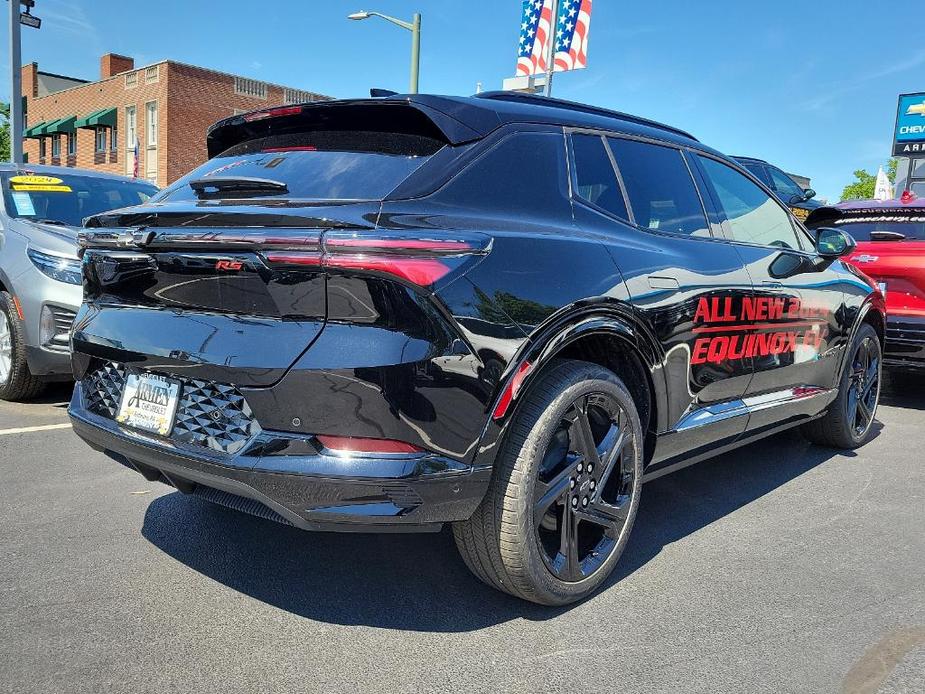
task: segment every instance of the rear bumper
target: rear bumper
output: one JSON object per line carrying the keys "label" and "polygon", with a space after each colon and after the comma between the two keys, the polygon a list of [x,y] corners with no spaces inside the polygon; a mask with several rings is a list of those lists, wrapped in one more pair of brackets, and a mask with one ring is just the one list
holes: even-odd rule
{"label": "rear bumper", "polygon": [[888,366],[912,368],[925,368],[925,317],[889,316],[887,322],[886,341],[884,353],[884,364]]}
{"label": "rear bumper", "polygon": [[235,456],[220,455],[210,451],[193,449],[122,428],[116,421],[87,410],[81,384],[77,384],[69,410],[75,432],[89,445],[152,480],[164,482],[184,493],[197,495],[238,510],[308,530],[363,532],[417,532],[438,531],[442,523],[466,519],[472,514],[486,492],[491,470],[474,468],[433,454],[377,457],[325,455],[312,450],[305,440],[289,434],[263,431],[254,442]]}

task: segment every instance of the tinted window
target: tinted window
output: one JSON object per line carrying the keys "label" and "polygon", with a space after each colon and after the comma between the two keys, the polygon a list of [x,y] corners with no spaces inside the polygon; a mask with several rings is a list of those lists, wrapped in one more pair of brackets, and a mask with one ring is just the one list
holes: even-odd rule
{"label": "tinted window", "polygon": [[689,171],[681,153],[676,149],[629,140],[608,138],[613,153],[622,177],[637,225],[655,230],[686,235],[710,236],[702,205]]}
{"label": "tinted window", "polygon": [[779,246],[798,250],[800,246],[789,215],[777,202],[750,180],[732,168],[713,159],[699,157],[704,167],[707,178],[714,188],[719,204],[728,221],[732,237],[738,241],[770,246]]}
{"label": "tinted window", "polygon": [[441,145],[437,141],[409,135],[363,132],[326,132],[316,131],[265,137],[247,141],[231,148],[190,172],[166,190],[159,200],[196,200],[196,193],[187,185],[191,180],[214,178],[260,178],[284,183],[289,192],[265,193],[262,197],[278,197],[282,199],[330,200],[378,200],[386,196],[411,174],[424,164]]}
{"label": "tinted window", "polygon": [[61,182],[48,185],[35,185],[15,180],[24,173],[11,172],[3,174],[1,179],[6,213],[12,217],[47,220],[81,227],[83,218],[118,208],[139,205],[157,192],[157,188],[148,183],[112,178],[66,174],[38,174],[42,176],[51,176]]}
{"label": "tinted window", "polygon": [[774,187],[781,195],[786,202],[793,196],[798,196],[802,198],[804,194],[802,189],[788,176],[785,173],[774,167],[769,167],[770,174],[773,181]]}
{"label": "tinted window", "polygon": [[593,135],[572,135],[572,142],[575,164],[575,171],[578,196],[587,201],[621,218],[629,219],[624,199],[616,177],[614,169],[601,137]]}
{"label": "tinted window", "polygon": [[925,240],[925,209],[921,216],[904,218],[894,216],[873,214],[869,217],[856,220],[844,219],[836,220],[834,226],[838,227],[847,232],[859,242],[880,241]]}
{"label": "tinted window", "polygon": [[739,163],[763,183],[768,186],[772,187],[770,176],[768,175],[767,168],[762,164],[755,162],[740,162]]}
{"label": "tinted window", "polygon": [[571,213],[566,184],[565,142],[562,134],[538,133],[517,133],[507,137],[475,160],[438,192],[436,199],[441,202],[477,210],[490,210],[496,213],[512,215],[558,215]]}

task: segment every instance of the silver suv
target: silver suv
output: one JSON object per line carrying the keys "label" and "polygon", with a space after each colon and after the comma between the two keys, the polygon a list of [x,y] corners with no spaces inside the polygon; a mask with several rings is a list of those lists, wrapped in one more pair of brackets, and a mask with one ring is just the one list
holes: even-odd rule
{"label": "silver suv", "polygon": [[0,302],[0,400],[21,400],[36,396],[47,381],[70,379],[69,336],[71,325],[82,300],[81,269],[77,254],[77,233],[85,217],[118,208],[139,204],[157,192],[157,188],[149,183],[113,175],[59,167],[0,164]]}

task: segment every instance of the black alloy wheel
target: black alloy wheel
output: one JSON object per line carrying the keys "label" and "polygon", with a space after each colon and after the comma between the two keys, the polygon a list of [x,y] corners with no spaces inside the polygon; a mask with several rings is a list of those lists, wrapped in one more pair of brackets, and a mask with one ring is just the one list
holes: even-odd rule
{"label": "black alloy wheel", "polygon": [[852,357],[847,403],[847,416],[857,437],[863,437],[872,425],[879,400],[881,373],[880,347],[876,336],[867,335],[858,344]]}
{"label": "black alloy wheel", "polygon": [[561,581],[574,582],[590,577],[601,568],[613,552],[628,520],[635,478],[633,462],[637,443],[628,425],[628,419],[620,404],[607,394],[599,392],[583,395],[572,403],[562,418],[544,454],[534,487],[533,519],[538,542],[547,568]]}
{"label": "black alloy wheel", "polygon": [[565,605],[585,598],[605,581],[616,565],[628,541],[640,499],[643,465],[643,429],[634,399],[618,375],[600,365],[576,360],[558,360],[545,368],[527,388],[508,427],[487,494],[471,518],[453,524],[454,539],[468,568],[486,584],[521,598],[545,605]]}
{"label": "black alloy wheel", "polygon": [[882,353],[880,336],[870,324],[862,324],[848,351],[837,395],[824,415],[803,425],[802,430],[805,437],[813,443],[848,450],[856,448],[867,442],[872,437],[881,388],[882,372]]}

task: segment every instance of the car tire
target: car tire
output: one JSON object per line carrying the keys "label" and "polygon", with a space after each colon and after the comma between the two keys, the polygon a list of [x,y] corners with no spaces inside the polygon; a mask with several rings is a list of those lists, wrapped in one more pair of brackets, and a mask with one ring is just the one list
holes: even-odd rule
{"label": "car tire", "polygon": [[861,446],[871,438],[878,405],[882,380],[882,352],[879,336],[871,325],[865,323],[860,328],[852,344],[839,385],[838,395],[824,416],[807,423],[801,429],[804,437],[815,444],[848,450]]}
{"label": "car tire", "polygon": [[18,401],[31,399],[40,394],[45,387],[45,383],[31,374],[27,363],[22,323],[12,297],[9,293],[0,290],[0,400],[9,401]]}
{"label": "car tire", "polygon": [[[471,518],[453,525],[454,538],[467,567],[486,584],[520,598],[545,605],[562,605],[578,601],[592,593],[611,573],[625,547],[633,525],[641,491],[644,437],[633,397],[616,374],[593,363],[559,359],[548,367],[524,396],[505,437],[486,496]],[[589,434],[593,445],[585,445]]]}

